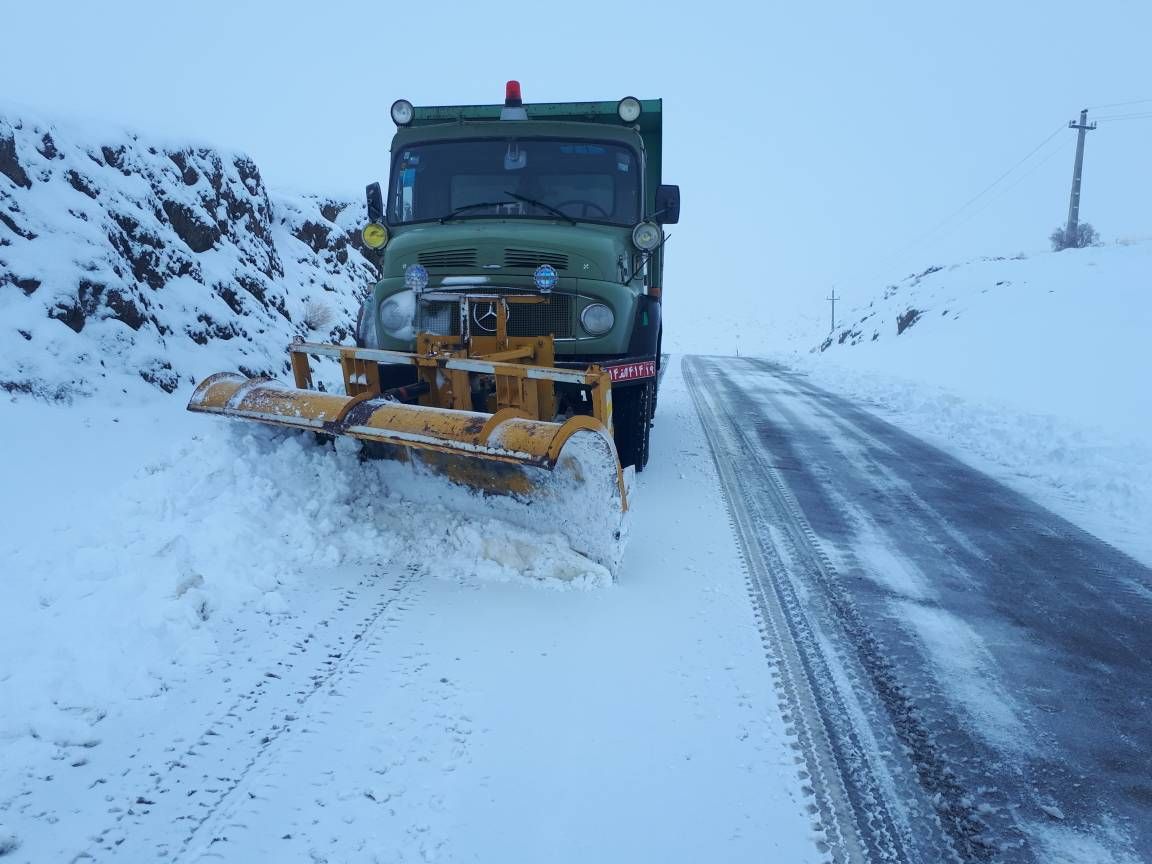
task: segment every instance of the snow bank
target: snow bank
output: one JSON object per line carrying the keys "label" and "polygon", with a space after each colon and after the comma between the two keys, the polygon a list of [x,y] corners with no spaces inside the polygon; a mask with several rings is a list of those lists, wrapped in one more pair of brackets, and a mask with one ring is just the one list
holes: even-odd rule
{"label": "snow bank", "polygon": [[933,268],[885,289],[879,297],[844,316],[848,323],[811,352],[776,355],[781,361],[807,372],[817,384],[868,402],[890,419],[1009,482],[1107,540],[1152,563],[1152,545],[1152,389],[1146,380],[1152,365],[1152,290],[1152,243],[1146,242],[1010,259],[985,260],[946,268]]}
{"label": "snow bank", "polygon": [[[30,735],[47,741],[75,743],[109,702],[148,696],[174,685],[212,656],[228,628],[215,629],[216,618],[253,604],[272,616],[287,611],[284,587],[304,584],[317,570],[421,564],[432,574],[463,581],[546,581],[552,587],[598,587],[611,582],[607,570],[571,551],[562,537],[430,503],[416,504],[395,494],[398,465],[359,461],[355,447],[317,443],[313,438],[248,424],[206,421],[194,437],[150,461],[127,482],[99,490],[78,485],[84,494],[59,502],[63,512],[50,523],[37,526],[36,537],[6,535],[0,545],[8,576],[0,584],[0,677],[6,697],[0,703],[0,741]],[[415,483],[425,501],[465,498],[472,494],[433,478],[415,478],[405,471],[405,494]]]}

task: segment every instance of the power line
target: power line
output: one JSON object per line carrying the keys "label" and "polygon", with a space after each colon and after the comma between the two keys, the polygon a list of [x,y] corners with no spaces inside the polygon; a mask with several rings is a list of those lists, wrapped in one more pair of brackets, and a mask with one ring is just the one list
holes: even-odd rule
{"label": "power line", "polygon": [[1099,118],[1096,118],[1097,122],[1114,122],[1132,120],[1145,119],[1152,118],[1152,111],[1145,113],[1138,113]]}
{"label": "power line", "polygon": [[1061,124],[1023,157],[1000,175],[991,183],[938,223],[931,229],[897,250],[881,263],[886,263],[926,240],[958,216],[965,210],[997,186],[1066,128],[1066,124]]}
{"label": "power line", "polygon": [[1103,105],[1089,106],[1087,110],[1095,111],[1107,108],[1122,107],[1132,105],[1148,103],[1152,102],[1152,98],[1113,103]]}
{"label": "power line", "polygon": [[1051,148],[1044,158],[1035,163],[1026,171],[1002,189],[979,208],[968,214],[954,226],[953,231],[967,224],[989,208],[1005,198],[1008,194],[1053,159],[1057,155],[1065,151],[1061,141],[1061,145]]}
{"label": "power line", "polygon": [[[882,269],[906,252],[916,247],[935,235],[959,217],[974,204],[995,188],[1048,145],[1066,128],[1066,123],[1057,127],[1009,168],[975,195],[926,232],[877,262],[873,275],[879,276]],[[1063,149],[1061,141],[1039,161],[982,206],[967,214],[945,232],[944,237],[973,219],[994,204],[1050,160]]]}
{"label": "power line", "polygon": [[[880,276],[880,270],[902,254],[914,248],[947,226],[1016,171],[1050,143],[1066,126],[1062,123],[1013,165],[975,195],[926,232],[879,261],[873,275]],[[961,227],[999,201],[1042,167],[1064,149],[1059,141],[1056,146],[1050,149],[1043,157],[974,211],[967,213],[946,232],[944,236]],[[1100,122],[1115,122],[1140,119],[1152,119],[1152,111],[1135,113],[1121,114],[1096,119]],[[1152,99],[1142,99],[1096,107],[1102,108],[1151,103]]]}

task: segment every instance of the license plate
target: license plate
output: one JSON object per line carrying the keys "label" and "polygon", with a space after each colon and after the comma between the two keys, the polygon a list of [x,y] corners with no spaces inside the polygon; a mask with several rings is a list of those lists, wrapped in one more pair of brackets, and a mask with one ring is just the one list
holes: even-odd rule
{"label": "license plate", "polygon": [[617,382],[656,377],[656,364],[655,360],[605,367],[606,371],[610,374],[612,382]]}

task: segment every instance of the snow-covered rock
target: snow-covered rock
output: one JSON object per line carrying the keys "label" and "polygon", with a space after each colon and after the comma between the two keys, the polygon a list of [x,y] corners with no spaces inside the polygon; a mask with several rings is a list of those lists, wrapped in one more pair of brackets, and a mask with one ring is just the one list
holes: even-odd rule
{"label": "snow-covered rock", "polygon": [[251,374],[281,375],[288,369],[285,345],[298,335],[338,342],[349,338],[361,296],[372,281],[373,269],[359,251],[358,229],[365,217],[364,204],[313,195],[270,194],[250,157],[204,146],[157,141],[129,131],[97,135],[57,122],[0,111],[0,345],[0,389],[58,398],[136,387],[141,380],[169,392],[220,369],[238,369]]}

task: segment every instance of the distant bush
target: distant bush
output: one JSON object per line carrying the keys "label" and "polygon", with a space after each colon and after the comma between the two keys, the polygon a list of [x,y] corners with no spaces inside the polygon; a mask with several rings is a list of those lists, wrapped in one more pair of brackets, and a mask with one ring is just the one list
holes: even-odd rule
{"label": "distant bush", "polygon": [[330,324],[333,318],[333,313],[330,307],[317,301],[310,301],[306,307],[303,319],[303,323],[309,330],[316,331],[320,330]]}
{"label": "distant bush", "polygon": [[1058,227],[1052,231],[1049,238],[1053,251],[1061,251],[1067,248],[1082,248],[1101,245],[1098,232],[1087,222],[1078,224],[1075,237],[1067,238],[1064,227]]}

